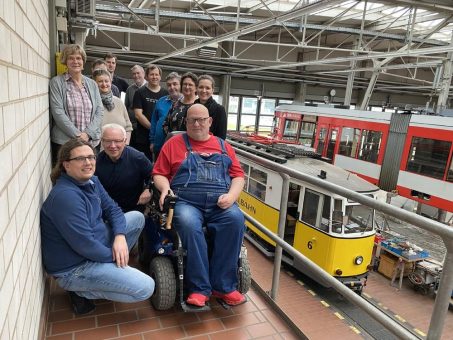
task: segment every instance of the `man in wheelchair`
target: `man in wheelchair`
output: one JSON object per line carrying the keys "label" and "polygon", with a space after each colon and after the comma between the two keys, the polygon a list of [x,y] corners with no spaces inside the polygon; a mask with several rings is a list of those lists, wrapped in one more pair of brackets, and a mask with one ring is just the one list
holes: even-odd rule
{"label": "man in wheelchair", "polygon": [[[211,295],[221,299],[229,305],[237,305],[245,302],[246,298],[237,289],[238,281],[237,274],[238,260],[244,233],[244,217],[236,202],[244,186],[244,174],[233,149],[229,144],[209,133],[212,120],[206,108],[200,104],[195,104],[188,109],[186,119],[187,133],[174,136],[164,144],[153,169],[153,177],[156,188],[161,192],[160,203],[161,209],[165,198],[170,192],[179,196],[174,210],[173,225],[179,234],[187,253],[185,271],[185,282],[188,293],[186,303],[201,307],[205,306]],[[202,226],[206,226],[210,244],[210,256],[208,259],[208,249]]]}

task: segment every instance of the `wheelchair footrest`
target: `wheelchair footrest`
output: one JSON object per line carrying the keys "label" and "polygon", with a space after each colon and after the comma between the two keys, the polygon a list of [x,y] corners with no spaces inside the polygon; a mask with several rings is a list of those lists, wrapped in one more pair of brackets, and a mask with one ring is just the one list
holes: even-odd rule
{"label": "wheelchair footrest", "polygon": [[206,303],[206,305],[202,307],[200,307],[188,304],[186,302],[182,302],[181,305],[183,311],[186,312],[206,312],[211,310],[209,303]]}

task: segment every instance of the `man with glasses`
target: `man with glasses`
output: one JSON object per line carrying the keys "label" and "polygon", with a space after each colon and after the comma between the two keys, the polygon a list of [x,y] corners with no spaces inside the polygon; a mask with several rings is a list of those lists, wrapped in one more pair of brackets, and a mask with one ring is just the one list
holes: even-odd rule
{"label": "man with glasses", "polygon": [[40,216],[43,264],[48,274],[54,277],[58,285],[69,292],[75,314],[85,314],[94,310],[95,306],[91,300],[96,299],[104,299],[121,302],[135,302],[148,299],[154,291],[154,282],[152,278],[138,270],[128,266],[130,249],[134,246],[144,226],[145,221],[142,213],[134,211],[124,214],[118,206],[110,197],[94,174],[96,167],[96,157],[90,144],[80,139],[71,139],[60,148],[56,164],[51,173],[51,179],[54,186],[42,207]]}
{"label": "man with glasses", "polygon": [[[153,177],[156,187],[161,191],[160,204],[162,204],[169,191],[173,191],[178,197],[174,212],[173,225],[181,237],[183,246],[187,251],[185,274],[185,282],[188,292],[187,303],[196,306],[203,307],[211,295],[223,299],[228,305],[237,305],[246,301],[245,297],[237,291],[238,280],[237,275],[238,260],[244,232],[244,217],[236,202],[244,186],[244,174],[233,149],[226,141],[212,135],[209,131],[212,121],[207,108],[200,104],[194,104],[188,109],[186,120],[187,133],[175,136],[164,144],[153,170]],[[209,259],[206,241],[202,230],[203,224],[207,227],[212,254]]]}
{"label": "man with glasses", "polygon": [[125,213],[130,211],[137,210],[143,212],[146,204],[150,201],[151,195],[148,186],[152,168],[152,164],[144,154],[131,147],[126,145],[126,132],[124,128],[117,124],[108,124],[103,126],[102,131],[101,143],[104,149],[98,156],[96,170],[96,175],[108,193],[118,204]]}

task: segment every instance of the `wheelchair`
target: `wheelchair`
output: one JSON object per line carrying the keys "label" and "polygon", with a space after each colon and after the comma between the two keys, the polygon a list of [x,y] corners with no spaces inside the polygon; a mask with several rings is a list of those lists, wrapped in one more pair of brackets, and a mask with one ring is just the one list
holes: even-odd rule
{"label": "wheelchair", "polygon": [[[152,198],[145,212],[146,220],[145,227],[139,239],[138,246],[139,260],[144,268],[149,268],[149,275],[155,280],[155,290],[150,299],[153,306],[156,310],[167,310],[173,307],[178,296],[179,303],[183,311],[189,312],[210,311],[209,302],[203,307],[194,306],[186,303],[185,298],[187,294],[184,289],[184,260],[187,253],[176,230],[172,228],[172,221],[174,208],[177,200],[177,196],[169,195],[165,198],[164,206],[161,211],[159,204],[160,193],[152,182],[150,188]],[[237,289],[241,294],[246,294],[250,288],[251,284],[251,276],[250,265],[247,256],[247,250],[243,243],[242,245],[238,261],[238,285]],[[208,253],[209,251],[209,234],[206,228],[204,229],[208,244]],[[222,301],[218,300],[224,308],[230,308]]]}

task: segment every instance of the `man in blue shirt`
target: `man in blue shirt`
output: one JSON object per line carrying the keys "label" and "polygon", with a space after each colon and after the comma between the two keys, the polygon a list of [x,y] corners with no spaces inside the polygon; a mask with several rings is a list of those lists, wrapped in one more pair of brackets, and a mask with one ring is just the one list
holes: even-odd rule
{"label": "man in blue shirt", "polygon": [[56,165],[52,170],[51,177],[54,186],[42,207],[40,215],[43,263],[47,273],[53,276],[60,287],[69,291],[74,310],[78,314],[84,314],[92,311],[95,307],[91,299],[105,299],[122,302],[134,302],[148,299],[154,291],[154,282],[152,278],[138,270],[128,266],[130,250],[136,242],[144,224],[144,215],[135,211],[124,214],[115,202],[111,199],[95,175],[96,157],[90,144],[79,139],[71,139],[61,147]]}
{"label": "man in blue shirt", "polygon": [[154,160],[156,160],[164,142],[166,137],[163,131],[163,124],[173,104],[179,100],[182,96],[180,89],[180,84],[181,76],[175,72],[171,72],[166,78],[167,91],[170,94],[162,97],[158,100],[151,115],[151,125],[149,133],[150,149],[154,156]]}
{"label": "man in blue shirt", "polygon": [[98,156],[96,164],[96,174],[103,186],[110,196],[121,208],[125,213],[133,210],[144,211],[145,204],[149,202],[151,195],[148,186],[152,169],[152,164],[144,154],[131,147],[126,145],[126,132],[124,128],[117,124],[105,124],[102,129],[101,143],[104,149]]}

